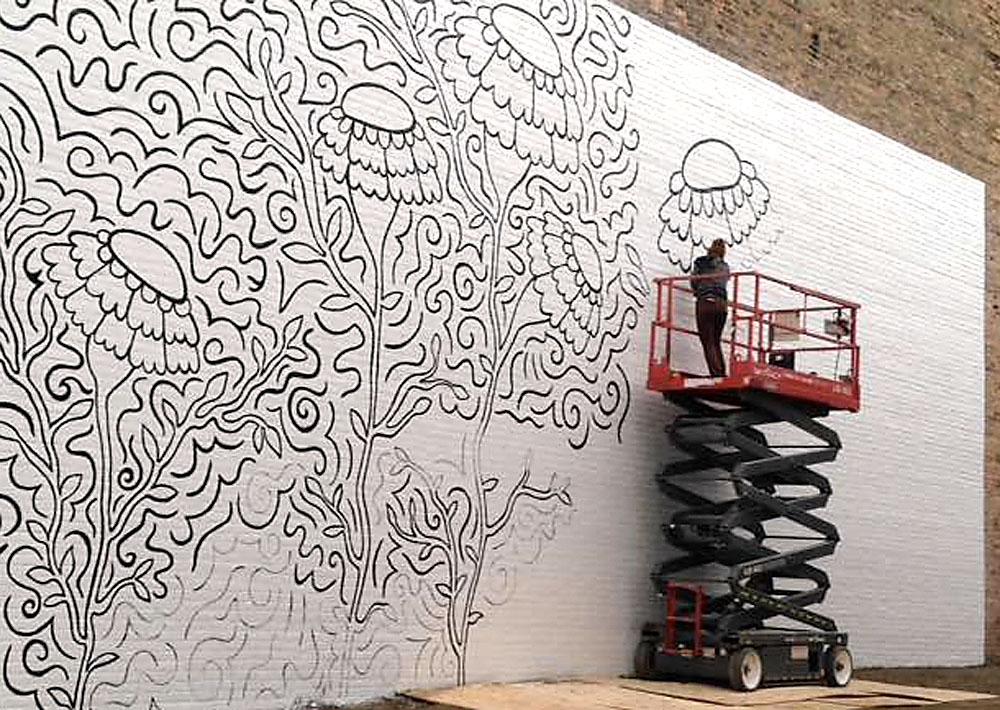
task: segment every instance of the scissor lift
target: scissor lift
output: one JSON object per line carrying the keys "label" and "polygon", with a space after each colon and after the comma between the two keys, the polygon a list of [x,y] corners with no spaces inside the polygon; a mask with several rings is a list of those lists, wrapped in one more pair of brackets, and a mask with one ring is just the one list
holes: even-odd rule
{"label": "scissor lift", "polygon": [[[652,327],[648,384],[681,411],[668,428],[671,443],[686,457],[669,463],[657,478],[660,489],[680,507],[663,530],[678,555],[662,563],[652,576],[657,590],[666,600],[666,621],[645,626],[636,654],[636,674],[640,677],[688,676],[727,679],[735,689],[754,690],[763,683],[824,679],[829,685],[846,686],[853,671],[847,636],[829,617],[808,608],[822,602],[829,587],[828,575],[812,563],[833,553],[840,538],[835,526],[817,516],[832,494],[829,480],[811,467],[835,459],[842,445],[836,433],[819,421],[833,411],[858,411],[860,406],[857,304],[754,272],[733,273],[725,345],[728,352],[728,375],[714,379],[684,370],[685,363],[704,364],[693,318],[694,304],[689,275],[658,280],[657,316]],[[795,443],[770,443],[769,436],[774,430],[783,442],[794,436]],[[793,626],[765,625],[781,618]]]}

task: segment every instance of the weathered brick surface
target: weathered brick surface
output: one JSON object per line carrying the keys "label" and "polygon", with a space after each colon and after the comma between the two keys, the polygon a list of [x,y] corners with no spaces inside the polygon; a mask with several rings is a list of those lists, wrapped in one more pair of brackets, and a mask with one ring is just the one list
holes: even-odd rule
{"label": "weathered brick surface", "polygon": [[998,412],[1000,349],[997,345],[1000,286],[995,266],[1000,245],[1000,172],[1000,121],[995,110],[1000,104],[1000,3],[990,0],[927,3],[893,0],[619,0],[623,6],[800,95],[985,181],[987,185],[986,354],[985,534],[986,556],[986,655],[992,661],[1000,661],[1000,416]]}

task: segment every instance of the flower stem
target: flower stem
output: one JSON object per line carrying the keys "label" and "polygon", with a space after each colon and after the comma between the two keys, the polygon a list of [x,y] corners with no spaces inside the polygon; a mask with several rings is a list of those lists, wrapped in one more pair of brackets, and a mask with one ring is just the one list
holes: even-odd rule
{"label": "flower stem", "polygon": [[94,382],[94,415],[100,450],[97,474],[98,502],[97,511],[97,527],[94,544],[97,552],[80,621],[80,635],[84,643],[84,652],[78,668],[74,694],[74,701],[76,710],[84,710],[84,699],[89,672],[88,668],[96,648],[96,601],[100,594],[100,588],[111,545],[110,524],[113,470],[109,406],[114,392],[131,374],[131,369],[122,377],[105,388],[102,384],[93,363],[95,353],[101,352],[101,347],[88,340],[87,364]]}
{"label": "flower stem", "polygon": [[349,625],[347,655],[342,678],[345,692],[353,660],[354,639],[362,624],[366,621],[367,614],[362,614],[361,609],[366,584],[373,564],[371,519],[366,490],[375,444],[380,435],[378,427],[379,418],[378,413],[379,389],[381,378],[382,335],[384,318],[384,276],[383,269],[386,243],[399,208],[399,203],[395,202],[377,248],[373,248],[364,232],[364,228],[359,218],[353,193],[349,193],[353,218],[373,255],[373,296],[374,322],[372,328],[371,355],[369,359],[369,383],[365,438],[354,490],[356,506],[360,514],[358,537],[361,558],[348,617]]}

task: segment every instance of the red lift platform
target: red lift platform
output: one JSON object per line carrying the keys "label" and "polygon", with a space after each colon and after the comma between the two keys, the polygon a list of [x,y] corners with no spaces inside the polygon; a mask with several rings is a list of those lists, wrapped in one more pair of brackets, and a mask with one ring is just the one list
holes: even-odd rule
{"label": "red lift platform", "polygon": [[[673,448],[688,457],[669,462],[656,478],[660,488],[678,507],[662,530],[677,554],[661,563],[651,576],[657,592],[666,599],[666,619],[645,626],[635,654],[635,674],[644,678],[687,676],[728,680],[732,687],[749,692],[764,683],[821,680],[836,687],[849,684],[853,667],[847,635],[832,618],[807,608],[823,602],[830,585],[827,574],[813,562],[833,554],[840,539],[836,526],[817,515],[833,493],[829,480],[812,467],[835,459],[842,445],[836,432],[819,421],[834,411],[858,412],[860,408],[860,350],[858,344],[858,304],[756,272],[731,273],[727,320],[722,341],[728,364],[723,378],[697,374],[707,367],[697,330],[692,280],[714,276],[676,276],[657,280],[657,312],[651,332],[648,385],[680,410],[667,429]],[[774,626],[776,620],[791,622],[792,626]]]}
{"label": "red lift platform", "polygon": [[801,401],[822,404],[834,410],[858,411],[860,407],[860,354],[857,338],[858,304],[753,271],[732,273],[730,283],[730,298],[723,347],[728,356],[727,377],[714,378],[682,369],[692,360],[704,367],[694,315],[694,298],[690,281],[711,277],[674,276],[657,279],[657,313],[650,339],[648,389],[667,393],[696,389],[705,396],[716,394],[722,400],[742,389],[758,389]]}

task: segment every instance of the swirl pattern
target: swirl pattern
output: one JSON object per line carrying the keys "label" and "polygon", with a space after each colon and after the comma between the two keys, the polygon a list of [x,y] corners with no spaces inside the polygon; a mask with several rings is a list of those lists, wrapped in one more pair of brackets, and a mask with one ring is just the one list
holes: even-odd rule
{"label": "swirl pattern", "polygon": [[0,705],[20,708],[276,707],[309,698],[342,703],[417,681],[467,679],[473,635],[487,613],[515,593],[517,574],[538,561],[574,511],[570,476],[539,474],[530,450],[512,452],[510,472],[483,463],[502,445],[497,423],[551,431],[558,447],[583,447],[608,431],[619,437],[630,406],[629,382],[616,357],[627,350],[648,294],[633,235],[639,135],[631,117],[630,21],[598,0],[546,0],[516,4],[412,0],[248,3],[206,2],[11,3],[0,0],[0,432],[0,568],[3,574]]}

